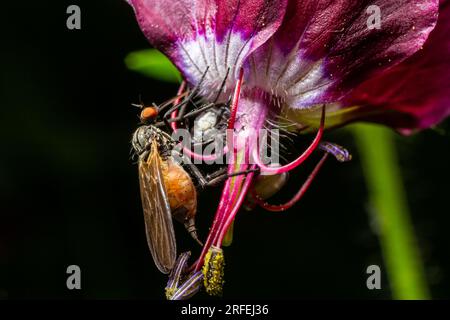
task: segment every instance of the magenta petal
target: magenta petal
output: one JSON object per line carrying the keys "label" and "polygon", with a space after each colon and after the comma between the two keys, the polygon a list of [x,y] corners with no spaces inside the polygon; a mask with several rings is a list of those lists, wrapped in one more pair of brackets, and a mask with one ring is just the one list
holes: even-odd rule
{"label": "magenta petal", "polygon": [[442,1],[439,18],[436,28],[431,34],[423,49],[399,65],[383,73],[359,86],[346,100],[347,105],[359,105],[364,106],[368,109],[380,109],[386,111],[392,111],[369,119],[386,123],[406,133],[410,130],[426,128],[439,122],[450,114],[450,1]]}
{"label": "magenta petal", "polygon": [[232,86],[234,80],[242,63],[249,54],[271,37],[281,23],[287,6],[287,0],[162,0],[129,0],[135,11],[140,27],[153,46],[159,49],[169,57],[183,73],[187,80],[196,85],[205,71],[209,67],[203,87],[204,93],[218,88],[230,68],[229,86]]}
{"label": "magenta petal", "polygon": [[[282,24],[273,37],[255,52],[249,62],[249,71],[247,71],[255,85],[271,91],[285,99],[288,105],[295,108],[303,108],[314,104],[334,102],[340,98],[356,85],[374,74],[400,62],[419,50],[434,27],[437,19],[438,0],[306,0],[302,1],[290,1]],[[377,5],[381,11],[381,29],[368,30],[367,23],[370,16],[367,12],[367,7]]]}

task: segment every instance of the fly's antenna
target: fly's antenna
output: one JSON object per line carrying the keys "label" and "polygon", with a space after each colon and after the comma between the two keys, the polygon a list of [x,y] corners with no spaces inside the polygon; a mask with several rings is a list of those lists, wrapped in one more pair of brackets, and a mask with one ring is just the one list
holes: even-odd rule
{"label": "fly's antenna", "polygon": [[143,95],[139,94],[139,103],[131,103],[131,106],[136,107],[140,109],[143,109],[144,108],[144,104],[142,100],[142,96]]}

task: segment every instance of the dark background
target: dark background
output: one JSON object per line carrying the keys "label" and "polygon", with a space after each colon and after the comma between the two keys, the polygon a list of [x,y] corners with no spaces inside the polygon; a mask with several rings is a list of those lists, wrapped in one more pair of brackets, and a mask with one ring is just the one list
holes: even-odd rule
{"label": "dark background", "polygon": [[[143,298],[162,299],[166,279],[154,266],[146,244],[138,185],[137,168],[128,157],[130,137],[137,124],[137,110],[129,105],[139,101],[139,94],[145,102],[160,102],[174,95],[178,86],[148,79],[126,70],[123,60],[128,52],[149,47],[137,25],[131,9],[123,0],[95,1],[9,1],[2,3],[1,17],[0,179],[0,298]],[[347,146],[354,154],[354,160],[347,165],[329,161],[303,200],[287,213],[242,212],[238,215],[233,246],[226,249],[226,273],[225,298],[391,298],[377,236],[374,231],[358,154],[351,135],[346,129],[327,134],[327,139]],[[450,299],[449,218],[448,211],[449,141],[448,122],[435,131],[430,130],[408,138],[398,137],[399,157],[411,212],[433,297]],[[199,220],[200,233],[204,238],[217,203],[217,194],[200,197]],[[383,273],[382,291],[369,291],[366,287],[366,266],[379,263]],[[82,272],[82,291],[73,292],[66,289],[66,267],[72,264],[80,265]],[[66,7],[78,3],[82,12],[82,30],[69,31],[66,27]],[[195,244],[181,232],[181,247],[191,247]],[[295,192],[298,185],[294,183],[287,188],[286,195]]]}

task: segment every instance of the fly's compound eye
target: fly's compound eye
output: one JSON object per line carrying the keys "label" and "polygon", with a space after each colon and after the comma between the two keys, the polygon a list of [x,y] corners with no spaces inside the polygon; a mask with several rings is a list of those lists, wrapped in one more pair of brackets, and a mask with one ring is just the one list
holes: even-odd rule
{"label": "fly's compound eye", "polygon": [[140,115],[140,119],[142,123],[147,123],[155,119],[158,115],[158,109],[154,107],[147,107],[143,108]]}

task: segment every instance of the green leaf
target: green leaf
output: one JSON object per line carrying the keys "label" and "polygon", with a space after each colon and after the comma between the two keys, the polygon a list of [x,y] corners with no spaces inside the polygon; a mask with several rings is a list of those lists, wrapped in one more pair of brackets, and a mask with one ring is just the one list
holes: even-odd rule
{"label": "green leaf", "polygon": [[181,82],[182,78],[178,70],[164,54],[155,49],[147,49],[131,52],[125,58],[125,63],[128,69],[134,71],[151,78],[167,82],[177,83]]}

